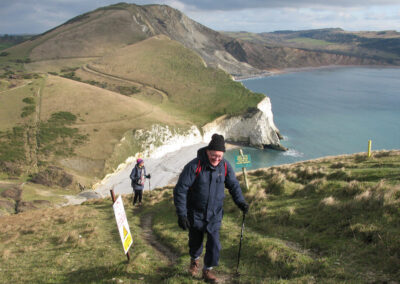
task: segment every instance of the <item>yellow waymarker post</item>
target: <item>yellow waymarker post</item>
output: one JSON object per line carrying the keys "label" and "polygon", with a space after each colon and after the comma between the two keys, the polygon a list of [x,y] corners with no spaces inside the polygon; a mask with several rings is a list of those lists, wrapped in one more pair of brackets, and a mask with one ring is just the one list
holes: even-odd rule
{"label": "yellow waymarker post", "polygon": [[370,157],[371,157],[371,151],[372,141],[370,140],[368,140],[368,152],[367,156]]}

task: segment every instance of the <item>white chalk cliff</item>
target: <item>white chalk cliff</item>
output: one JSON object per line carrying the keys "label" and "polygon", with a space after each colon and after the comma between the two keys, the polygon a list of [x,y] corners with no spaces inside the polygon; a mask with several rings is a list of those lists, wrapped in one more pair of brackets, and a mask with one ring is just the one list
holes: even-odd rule
{"label": "white chalk cliff", "polygon": [[137,130],[134,135],[134,140],[139,141],[144,149],[140,155],[144,157],[148,157],[157,158],[171,152],[176,151],[183,147],[203,142],[208,143],[214,133],[222,134],[227,142],[236,142],[260,148],[269,147],[282,150],[286,149],[280,143],[280,136],[278,128],[274,124],[270,99],[266,96],[253,110],[249,111],[243,115],[233,116],[224,115],[209,123],[202,127],[203,137],[198,128],[194,126],[187,130],[183,131],[172,129],[167,126],[155,125],[149,130]]}
{"label": "white chalk cliff", "polygon": [[184,130],[180,129],[174,129],[167,126],[158,125],[154,125],[148,130],[136,130],[132,140],[139,144],[141,149],[140,153],[136,153],[136,156],[158,158],[168,153],[176,151],[183,147],[201,143],[208,143],[214,133],[222,134],[227,142],[236,142],[260,148],[269,147],[282,150],[286,149],[280,143],[280,136],[278,128],[274,124],[270,100],[267,96],[255,108],[247,112],[243,115],[233,116],[224,115],[209,123],[202,127],[203,136],[197,127],[193,126],[189,129]]}
{"label": "white chalk cliff", "polygon": [[158,158],[163,156],[168,153],[176,151],[183,147],[184,147],[200,143],[202,142],[202,138],[201,134],[199,130],[196,126],[192,126],[190,129],[182,130],[169,128],[171,127],[154,124],[150,130],[137,130],[134,134],[134,140],[139,141],[143,148],[143,151],[139,154],[143,157],[147,157]]}
{"label": "white chalk cliff", "polygon": [[241,116],[236,116],[230,117],[226,115],[222,116],[210,123],[206,124],[203,128],[203,138],[205,142],[210,141],[211,137],[213,133],[218,133],[223,135],[227,141],[242,143],[259,148],[270,147],[284,150],[280,143],[280,136],[278,128],[274,124],[270,99],[266,96],[257,106],[257,108]]}

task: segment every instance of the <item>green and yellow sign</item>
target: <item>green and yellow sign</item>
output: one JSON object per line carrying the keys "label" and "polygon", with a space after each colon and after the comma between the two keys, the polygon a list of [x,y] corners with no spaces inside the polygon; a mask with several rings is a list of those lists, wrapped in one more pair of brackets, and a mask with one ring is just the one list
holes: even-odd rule
{"label": "green and yellow sign", "polygon": [[240,156],[235,156],[235,167],[238,168],[250,167],[251,165],[251,156],[249,155],[238,155]]}

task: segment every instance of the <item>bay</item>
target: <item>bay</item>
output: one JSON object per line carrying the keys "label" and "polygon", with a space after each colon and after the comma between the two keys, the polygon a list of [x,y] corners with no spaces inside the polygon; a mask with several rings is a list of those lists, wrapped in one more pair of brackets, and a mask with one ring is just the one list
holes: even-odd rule
{"label": "bay", "polygon": [[[271,100],[275,123],[284,137],[282,144],[290,149],[286,153],[269,149],[259,150],[247,147],[242,148],[246,154],[250,154],[252,159],[252,166],[248,169],[253,169],[335,155],[367,152],[368,139],[372,141],[372,150],[393,149],[400,149],[400,68],[386,68],[344,67],[342,68],[329,68],[282,74],[259,78],[243,80],[243,84],[252,91],[266,94]],[[238,150],[228,150],[225,157],[234,165],[234,156],[238,155]]]}

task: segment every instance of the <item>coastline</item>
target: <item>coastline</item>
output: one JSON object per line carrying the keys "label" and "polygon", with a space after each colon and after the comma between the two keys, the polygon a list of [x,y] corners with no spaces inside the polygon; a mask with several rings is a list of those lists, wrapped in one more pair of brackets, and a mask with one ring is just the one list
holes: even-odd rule
{"label": "coastline", "polygon": [[299,67],[286,68],[282,69],[267,69],[260,73],[256,75],[247,75],[233,76],[233,80],[238,82],[242,81],[255,79],[284,74],[294,73],[301,72],[305,72],[317,70],[333,69],[340,68],[396,68],[400,68],[400,66],[394,65],[326,65],[322,66]]}

